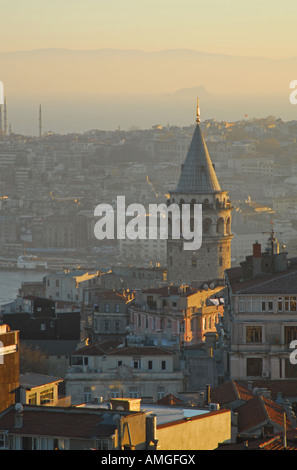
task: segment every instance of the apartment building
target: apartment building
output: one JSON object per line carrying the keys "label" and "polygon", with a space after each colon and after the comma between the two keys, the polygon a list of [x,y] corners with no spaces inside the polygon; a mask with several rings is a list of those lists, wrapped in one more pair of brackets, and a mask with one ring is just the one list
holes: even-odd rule
{"label": "apartment building", "polygon": [[292,341],[297,339],[297,291],[296,287],[297,275],[297,259],[287,259],[287,252],[279,252],[277,242],[272,233],[270,239],[271,249],[262,252],[260,243],[253,244],[253,253],[238,267],[226,270],[227,297],[225,305],[223,334],[225,342],[226,364],[227,373],[231,380],[250,380],[262,378],[267,380],[288,379],[297,379],[297,366],[293,364],[290,358],[292,351],[290,345]]}
{"label": "apartment building", "polygon": [[156,289],[149,289],[136,292],[135,301],[130,309],[130,329],[128,338],[129,342],[134,342],[148,340],[153,344],[161,344],[164,346],[174,346],[199,344],[204,341],[206,333],[212,332],[216,332],[216,325],[219,321],[223,313],[222,297],[223,287],[218,281],[217,285],[214,282],[210,283],[205,283],[201,289],[196,289],[188,287],[167,286]]}
{"label": "apartment building", "polygon": [[126,347],[122,344],[108,341],[103,341],[98,343],[91,343],[70,353],[70,365],[65,378],[66,388],[66,394],[71,396],[72,403],[77,404],[87,402],[106,400],[113,398],[127,397],[134,398],[150,397],[154,402],[168,394],[176,395],[186,389],[186,369],[181,370],[178,354],[163,348],[153,347]]}

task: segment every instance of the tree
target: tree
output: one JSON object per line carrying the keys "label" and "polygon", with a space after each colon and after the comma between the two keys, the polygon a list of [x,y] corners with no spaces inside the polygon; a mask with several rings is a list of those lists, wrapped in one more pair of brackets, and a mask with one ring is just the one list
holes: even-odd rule
{"label": "tree", "polygon": [[44,374],[49,374],[49,367],[47,363],[46,355],[38,348],[34,348],[25,344],[20,344],[20,373],[23,374],[30,372]]}

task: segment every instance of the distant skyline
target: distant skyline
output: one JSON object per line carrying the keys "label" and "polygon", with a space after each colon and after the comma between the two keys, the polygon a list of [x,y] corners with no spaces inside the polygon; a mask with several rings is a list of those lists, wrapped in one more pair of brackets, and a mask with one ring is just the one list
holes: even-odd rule
{"label": "distant skyline", "polygon": [[[198,87],[203,111],[202,118],[236,120],[247,114],[251,117],[272,114],[287,119],[295,119],[297,108],[289,103],[289,83],[297,78],[297,59],[296,32],[297,1],[291,0],[281,3],[274,0],[203,0],[9,0],[1,5],[0,52],[0,79],[4,84],[8,102],[8,118],[14,132],[37,133],[38,129],[36,110],[43,103],[44,130],[67,132],[92,128],[127,128],[131,126],[148,127],[156,123],[186,125],[192,123]],[[177,90],[187,90],[182,96]]]}
{"label": "distant skyline", "polygon": [[143,50],[149,52],[167,49],[191,49],[209,53],[213,53],[274,58],[297,57],[296,34],[297,1],[289,0],[283,3],[269,0],[251,0],[247,1],[235,0],[209,0],[205,1],[197,0],[59,0],[44,1],[40,0],[10,0],[1,4],[0,52],[55,48],[61,48],[81,50],[90,50],[106,48]]}

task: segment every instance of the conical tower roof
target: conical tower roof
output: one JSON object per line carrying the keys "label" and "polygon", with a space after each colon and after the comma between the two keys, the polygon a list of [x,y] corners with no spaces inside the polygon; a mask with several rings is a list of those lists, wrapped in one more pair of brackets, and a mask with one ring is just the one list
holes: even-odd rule
{"label": "conical tower roof", "polygon": [[180,178],[175,192],[186,193],[207,193],[220,192],[221,188],[219,183],[200,127],[199,105],[197,101],[197,117],[196,121],[197,123],[189,149],[184,163],[182,167]]}

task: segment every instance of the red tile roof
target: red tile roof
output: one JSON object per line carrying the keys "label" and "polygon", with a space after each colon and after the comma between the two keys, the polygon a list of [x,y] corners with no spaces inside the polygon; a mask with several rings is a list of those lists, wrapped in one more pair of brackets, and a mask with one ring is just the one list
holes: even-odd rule
{"label": "red tile roof", "polygon": [[290,438],[287,438],[286,447],[284,441],[284,437],[280,435],[278,435],[263,443],[259,445],[259,450],[297,450],[297,442],[296,438],[291,440]]}
{"label": "red tile roof", "polygon": [[52,409],[43,410],[37,409],[24,409],[23,414],[23,425],[19,428],[15,428],[15,412],[12,406],[0,419],[0,429],[9,431],[14,434],[64,437],[68,437],[86,439],[90,439],[94,437],[108,437],[112,435],[116,427],[112,422],[105,424],[103,414],[95,413],[77,412],[74,410],[60,409],[59,411]]}
{"label": "red tile roof", "polygon": [[150,346],[146,346],[142,347],[127,347],[119,348],[112,350],[107,353],[107,355],[121,355],[129,356],[134,355],[132,356],[157,355],[174,355],[174,352],[166,350],[161,348]]}
{"label": "red tile roof", "polygon": [[116,340],[107,340],[99,342],[90,344],[77,349],[70,354],[75,355],[79,355],[98,356],[105,355],[111,350],[116,349],[119,345],[123,344],[122,341]]}
{"label": "red tile roof", "polygon": [[72,352],[71,355],[85,355],[90,356],[113,355],[135,356],[152,355],[174,355],[174,352],[165,349],[152,346],[127,347],[123,345],[122,341],[110,340],[100,342],[96,343],[92,343],[86,346],[80,348]]}
{"label": "red tile roof", "polygon": [[174,396],[170,394],[169,394],[164,397],[156,402],[157,405],[178,405],[185,405],[185,403],[181,400]]}
{"label": "red tile roof", "polygon": [[211,397],[211,401],[214,403],[218,403],[221,405],[225,405],[230,404],[238,400],[247,401],[254,397],[253,392],[247,389],[247,388],[235,381],[231,381],[220,385],[212,389],[210,393]]}
{"label": "red tile roof", "polygon": [[[245,431],[251,430],[265,424],[269,422],[278,426],[279,427],[283,427],[284,421],[284,411],[282,407],[274,401],[269,399],[262,396],[256,396],[245,403],[241,405],[235,410],[238,414],[238,432],[241,433]],[[292,429],[292,425],[288,419],[286,419],[287,429]]]}
{"label": "red tile roof", "polygon": [[[297,379],[281,380],[264,380],[252,380],[252,388],[264,388],[268,389],[271,393],[271,397],[274,401],[278,398],[278,394],[281,393],[282,398],[289,397],[297,397]],[[247,386],[247,382],[243,381],[239,381],[243,386]]]}

